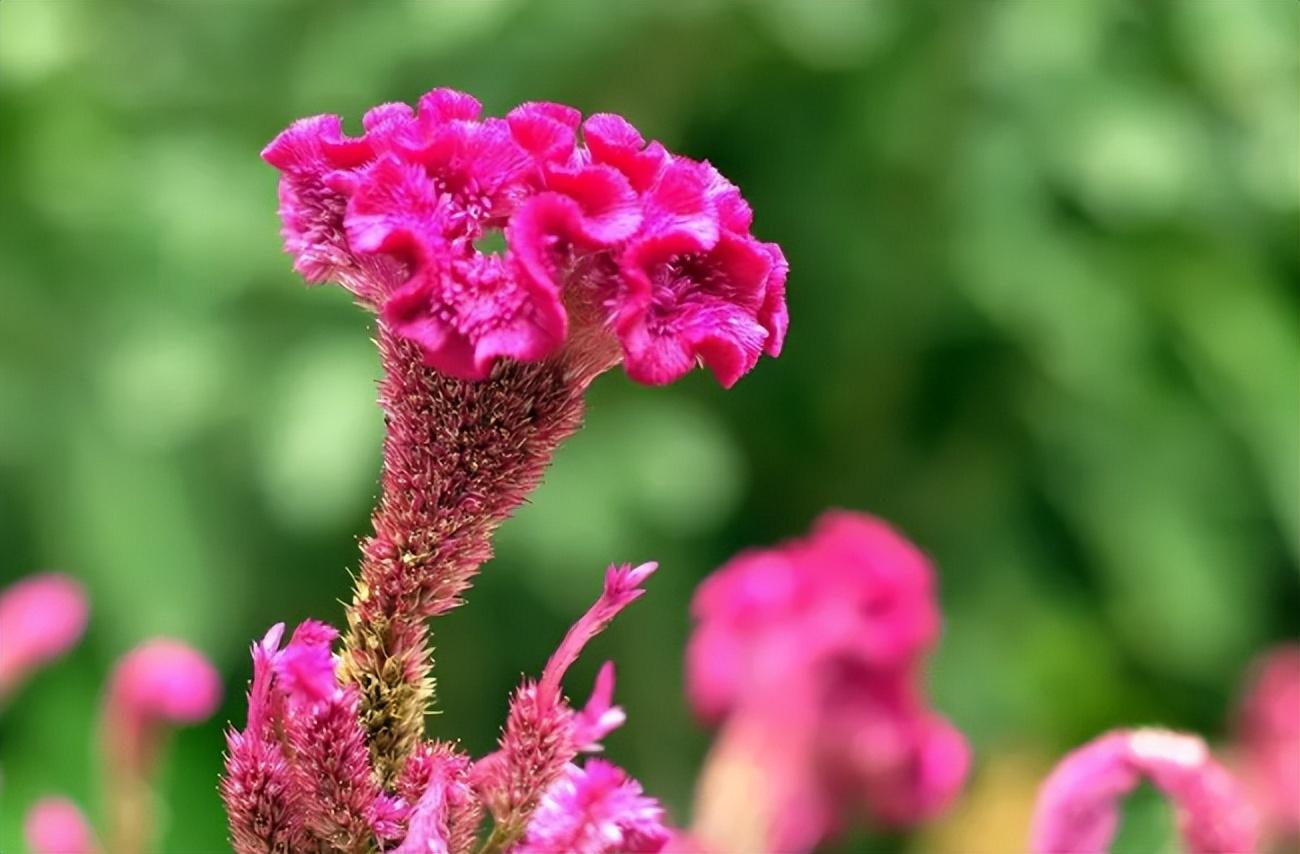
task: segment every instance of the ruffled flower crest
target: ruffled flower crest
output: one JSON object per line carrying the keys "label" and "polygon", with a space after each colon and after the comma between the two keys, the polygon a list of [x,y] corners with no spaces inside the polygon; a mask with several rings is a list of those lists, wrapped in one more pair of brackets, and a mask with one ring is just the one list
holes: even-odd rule
{"label": "ruffled flower crest", "polygon": [[[753,366],[760,354],[779,355],[785,331],[785,261],[778,248],[749,236],[752,214],[737,189],[707,164],[669,153],[658,143],[649,143],[622,117],[597,113],[582,124],[579,112],[564,105],[535,102],[519,106],[502,119],[480,117],[480,103],[465,94],[440,88],[422,97],[417,112],[402,104],[385,104],[366,113],[362,137],[347,138],[336,115],[299,120],[269,145],[262,156],[281,171],[281,215],[286,249],[307,281],[338,280],[375,309],[395,332],[420,346],[427,364],[453,377],[483,380],[499,360],[540,361],[568,346],[599,352],[577,354],[599,371],[622,358],[632,379],[655,385],[671,382],[702,362],[728,387]],[[503,256],[479,249],[475,241],[502,230],[508,246]]]}

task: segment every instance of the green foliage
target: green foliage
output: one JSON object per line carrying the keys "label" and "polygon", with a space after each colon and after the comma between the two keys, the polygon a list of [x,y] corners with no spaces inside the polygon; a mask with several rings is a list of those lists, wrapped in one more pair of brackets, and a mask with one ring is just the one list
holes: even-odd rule
{"label": "green foliage", "polygon": [[[893,520],[937,559],[949,628],[932,678],[938,702],[984,749],[1014,741],[1051,755],[1111,725],[1156,722],[1220,735],[1243,662],[1264,644],[1295,632],[1300,501],[1298,438],[1297,60],[1300,8],[1284,0],[1128,4],[1095,0],[951,4],[696,0],[688,2],[145,3],[0,2],[0,270],[0,535],[4,578],[60,567],[88,581],[94,600],[92,631],[77,654],[33,683],[0,724],[4,790],[0,850],[17,850],[22,809],[40,792],[66,790],[94,807],[93,715],[109,662],[134,642],[165,631],[195,642],[218,661],[230,692],[220,717],[240,719],[249,642],[272,622],[314,615],[337,622],[377,477],[379,422],[365,317],[336,288],[307,292],[278,251],[274,174],[256,152],[293,117],[331,111],[356,121],[365,107],[447,84],[475,92],[493,113],[530,98],[620,112],[672,147],[711,160],[746,190],[762,238],[782,242],[792,265],[788,351],[724,394],[701,375],[664,391],[638,388],[616,374],[597,383],[587,428],[564,449],[532,505],[506,526],[479,588],[437,634],[444,713],[430,724],[481,750],[491,742],[519,672],[535,672],[570,618],[592,597],[604,562],[657,558],[665,565],[646,598],[573,675],[576,692],[604,654],[619,659],[629,723],[609,750],[684,817],[704,736],[689,724],[679,692],[687,604],[693,583],[737,549],[799,533],[828,504],[870,510]],[[220,851],[224,822],[215,792],[221,721],[176,738],[162,851]]]}

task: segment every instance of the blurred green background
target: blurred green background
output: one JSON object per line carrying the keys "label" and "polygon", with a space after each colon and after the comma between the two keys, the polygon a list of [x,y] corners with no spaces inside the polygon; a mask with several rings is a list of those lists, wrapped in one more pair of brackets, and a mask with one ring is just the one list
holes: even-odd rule
{"label": "blurred green background", "polygon": [[94,598],[90,633],[74,654],[36,678],[0,719],[0,851],[20,850],[20,814],[38,794],[60,790],[99,810],[94,718],[110,663],[139,639],[165,632],[191,641],[218,662],[229,694],[217,720],[177,735],[166,772],[165,852],[222,851],[225,823],[215,791],[225,719],[242,720],[248,644],[276,620],[339,619],[376,486],[381,429],[367,319],[338,287],[307,291],[279,249],[274,176],[257,151],[294,117],[333,111],[355,128],[367,106],[448,85],[471,91],[496,115],[522,100],[547,99],[624,115],[672,148],[710,160],[743,188],[757,212],[756,234],[782,243],[791,264],[788,350],[725,393],[700,372],[669,389],[637,388],[617,372],[596,383],[586,428],[562,450],[535,500],[508,524],[468,606],[437,624],[442,708],[431,727],[488,750],[520,673],[535,673],[572,618],[592,600],[606,562],[657,558],[664,566],[645,597],[596,642],[569,680],[581,694],[601,660],[616,658],[629,724],[608,740],[609,753],[687,820],[693,774],[708,743],[683,706],[681,661],[693,585],[737,549],[800,534],[827,505],[866,509],[890,519],[933,555],[941,574],[947,633],[930,675],[936,703],[971,736],[979,756],[974,795],[956,824],[908,838],[850,837],[843,849],[996,848],[1017,814],[1045,761],[1109,726],[1155,721],[1224,738],[1244,662],[1265,645],[1300,633],[1298,122],[1300,7],[1290,0],[1042,0],[983,4],[782,0],[667,2],[93,2],[0,1],[0,581],[48,568],[83,578]]}

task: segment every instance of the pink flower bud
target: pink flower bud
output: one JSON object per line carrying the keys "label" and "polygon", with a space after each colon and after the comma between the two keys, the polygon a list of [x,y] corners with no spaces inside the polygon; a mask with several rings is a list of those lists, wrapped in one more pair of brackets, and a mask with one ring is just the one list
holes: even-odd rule
{"label": "pink flower bud", "polygon": [[105,717],[105,736],[110,757],[126,768],[143,771],[152,766],[159,741],[167,725],[192,724],[203,721],[216,711],[221,695],[221,686],[218,674],[206,657],[183,643],[168,639],[155,639],[135,648],[119,661],[110,680]]}
{"label": "pink flower bud", "polygon": [[88,606],[83,588],[80,583],[64,574],[49,573],[26,577],[0,593],[0,700],[12,692],[31,672],[69,650],[80,638],[87,622]]}
{"label": "pink flower bud", "polygon": [[60,797],[50,797],[41,800],[29,810],[24,825],[24,833],[28,846],[34,854],[90,854],[98,849],[94,834],[80,809],[70,800]]}

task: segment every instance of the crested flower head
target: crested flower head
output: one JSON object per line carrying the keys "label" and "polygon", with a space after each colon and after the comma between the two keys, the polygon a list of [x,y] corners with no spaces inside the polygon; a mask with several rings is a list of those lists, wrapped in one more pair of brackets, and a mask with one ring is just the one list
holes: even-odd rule
{"label": "crested flower head", "polygon": [[221,696],[220,679],[213,665],[200,653],[179,641],[157,638],[134,649],[120,660],[110,680],[105,711],[105,735],[110,753],[124,767],[142,770],[151,766],[158,741],[168,725],[199,723],[215,712]]}
{"label": "crested flower head", "polygon": [[1269,833],[1300,840],[1300,646],[1292,645],[1277,648],[1265,654],[1252,666],[1250,683],[1238,711],[1237,729],[1245,763],[1244,773],[1255,794],[1261,817]]}
{"label": "crested flower head", "polygon": [[928,707],[921,679],[922,657],[936,642],[939,625],[931,567],[919,550],[877,519],[845,511],[824,515],[809,538],[738,556],[701,584],[692,604],[697,623],[687,650],[687,690],[698,716],[725,728],[714,754],[715,773],[706,773],[700,792],[706,813],[719,819],[705,829],[724,839],[726,814],[741,803],[754,815],[746,839],[753,845],[781,850],[808,850],[831,836],[862,805],[880,824],[906,825],[933,815],[951,802],[963,782],[970,758],[962,735]]}
{"label": "crested flower head", "polygon": [[24,824],[24,834],[29,848],[36,854],[90,854],[98,849],[94,834],[81,810],[73,802],[61,797],[49,797],[38,802],[28,811]]}
{"label": "crested flower head", "polygon": [[83,634],[87,620],[88,606],[83,587],[69,576],[55,573],[45,573],[24,578],[0,593],[0,700],[9,693],[34,670],[69,650]]}
{"label": "crested flower head", "polygon": [[1104,852],[1117,831],[1120,801],[1145,779],[1168,798],[1175,808],[1183,841],[1189,853],[1256,851],[1255,816],[1241,786],[1224,767],[1214,761],[1201,738],[1159,729],[1113,730],[1065,756],[1042,785],[1035,808],[1030,843],[1031,850],[1048,854],[1059,852]]}
{"label": "crested flower head", "polygon": [[616,766],[598,759],[589,759],[584,766],[567,765],[563,773],[546,791],[529,823],[522,843],[513,850],[521,854],[629,854],[634,851],[652,854],[663,850],[672,835],[664,823],[664,811],[657,801],[643,794],[641,785]]}
{"label": "crested flower head", "polygon": [[[346,136],[336,115],[298,120],[266,147],[262,157],[281,172],[280,210],[286,249],[307,281],[337,280],[378,311],[389,328],[420,345],[427,363],[450,376],[482,380],[499,359],[539,360],[570,343],[601,352],[602,369],[622,358],[631,377],[646,384],[669,384],[701,362],[727,387],[752,368],[761,353],[779,355],[786,328],[785,259],[776,244],[758,242],[750,233],[751,211],[737,189],[710,165],[669,153],[616,115],[597,114],[582,122],[579,111],[557,103],[525,103],[501,118],[480,118],[480,103],[464,93],[439,88],[423,96],[416,111],[402,104],[385,104],[366,113],[361,137]],[[481,249],[482,241],[504,234],[504,253]]]}

